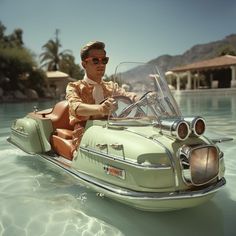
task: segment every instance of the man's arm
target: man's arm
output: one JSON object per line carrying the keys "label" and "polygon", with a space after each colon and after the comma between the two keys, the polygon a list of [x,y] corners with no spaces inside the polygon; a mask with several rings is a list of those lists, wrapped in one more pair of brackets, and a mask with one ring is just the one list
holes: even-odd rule
{"label": "man's arm", "polygon": [[100,115],[104,116],[109,114],[111,112],[116,108],[115,100],[112,98],[107,98],[103,103],[99,104],[92,104],[80,103],[77,108],[76,111],[76,115],[81,116],[89,116]]}
{"label": "man's arm", "polygon": [[132,102],[134,102],[138,101],[138,98],[137,94],[133,92],[128,92],[124,90],[126,89],[121,88],[117,83],[113,83],[114,93],[114,95],[120,95],[125,96],[131,99]]}
{"label": "man's arm", "polygon": [[80,96],[80,92],[78,89],[78,85],[74,83],[70,83],[67,85],[66,94],[66,98],[68,101],[70,109],[71,114],[75,117],[79,118],[80,117],[86,117],[100,115],[98,116],[103,116],[107,115],[116,108],[115,99],[111,98],[106,99],[103,103],[99,104],[92,104],[84,103],[81,98]]}

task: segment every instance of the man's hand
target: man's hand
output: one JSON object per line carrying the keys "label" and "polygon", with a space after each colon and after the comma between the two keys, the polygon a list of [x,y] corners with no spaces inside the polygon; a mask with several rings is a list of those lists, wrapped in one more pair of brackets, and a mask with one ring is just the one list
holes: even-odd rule
{"label": "man's hand", "polygon": [[117,108],[117,104],[116,100],[112,98],[110,98],[106,99],[103,103],[100,104],[101,108],[100,106],[101,109],[100,110],[102,114],[103,115],[107,115],[112,112],[116,110]]}
{"label": "man's hand", "polygon": [[111,113],[117,109],[117,103],[115,99],[113,98],[108,98],[100,104],[92,104],[80,103],[76,110],[76,115],[79,116],[105,116]]}

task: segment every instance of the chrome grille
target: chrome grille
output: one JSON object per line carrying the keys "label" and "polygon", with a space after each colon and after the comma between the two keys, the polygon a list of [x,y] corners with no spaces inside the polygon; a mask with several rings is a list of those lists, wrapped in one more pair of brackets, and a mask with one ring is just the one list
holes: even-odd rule
{"label": "chrome grille", "polygon": [[216,147],[214,146],[208,145],[204,146],[200,145],[202,146],[197,146],[193,147],[189,146],[183,146],[180,150],[180,157],[184,181],[190,184],[197,186],[205,184],[211,181],[217,177],[219,172],[219,155]]}

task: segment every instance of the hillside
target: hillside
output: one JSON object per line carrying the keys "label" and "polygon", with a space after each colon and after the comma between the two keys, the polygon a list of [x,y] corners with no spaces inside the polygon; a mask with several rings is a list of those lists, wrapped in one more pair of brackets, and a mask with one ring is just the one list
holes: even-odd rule
{"label": "hillside", "polygon": [[153,64],[159,65],[161,71],[165,73],[165,72],[174,67],[192,63],[194,62],[212,58],[218,56],[219,51],[226,46],[231,46],[235,48],[236,50],[236,34],[232,34],[222,39],[217,41],[204,44],[195,45],[181,55],[172,56],[170,55],[163,55],[159,57],[148,62],[148,63]]}

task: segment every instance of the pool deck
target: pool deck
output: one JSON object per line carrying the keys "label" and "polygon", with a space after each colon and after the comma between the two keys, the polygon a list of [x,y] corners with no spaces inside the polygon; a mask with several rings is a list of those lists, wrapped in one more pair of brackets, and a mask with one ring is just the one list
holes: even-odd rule
{"label": "pool deck", "polygon": [[236,96],[236,88],[223,88],[219,89],[204,89],[188,90],[171,90],[172,94],[177,96],[194,95],[206,95],[204,94],[210,95],[208,94],[217,95],[228,95],[235,94]]}

